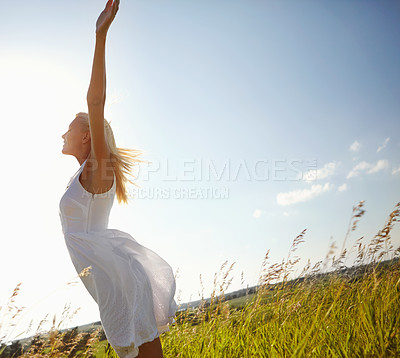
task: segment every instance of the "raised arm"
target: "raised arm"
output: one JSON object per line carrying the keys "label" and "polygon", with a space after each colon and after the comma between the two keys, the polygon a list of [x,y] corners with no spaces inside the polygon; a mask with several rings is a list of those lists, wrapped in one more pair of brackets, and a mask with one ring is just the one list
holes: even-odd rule
{"label": "raised arm", "polygon": [[92,154],[98,159],[109,159],[110,153],[105,137],[104,118],[104,108],[106,96],[106,76],[105,53],[106,38],[108,30],[115,17],[119,7],[119,0],[109,0],[99,17],[96,24],[96,38],[94,55],[91,78],[87,96],[88,109],[91,140],[91,146]]}

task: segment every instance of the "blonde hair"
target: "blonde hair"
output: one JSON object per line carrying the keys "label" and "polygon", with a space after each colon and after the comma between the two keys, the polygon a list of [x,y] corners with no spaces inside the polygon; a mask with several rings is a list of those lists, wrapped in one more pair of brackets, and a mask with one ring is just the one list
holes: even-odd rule
{"label": "blonde hair", "polygon": [[[137,158],[142,154],[142,151],[134,149],[122,148],[117,147],[112,129],[109,122],[105,119],[104,120],[106,141],[111,153],[111,162],[114,170],[116,181],[116,194],[118,202],[128,204],[128,195],[127,184],[128,182],[138,187],[136,183],[128,179],[127,175],[129,175],[135,179],[137,178],[132,173],[132,168],[142,162],[148,162]],[[84,130],[90,130],[89,121],[89,117],[87,113],[83,112],[79,112],[75,117],[83,120]]]}

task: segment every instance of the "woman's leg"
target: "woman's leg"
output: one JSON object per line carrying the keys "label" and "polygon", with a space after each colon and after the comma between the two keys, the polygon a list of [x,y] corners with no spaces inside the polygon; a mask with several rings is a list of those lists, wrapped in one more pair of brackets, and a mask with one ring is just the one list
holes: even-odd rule
{"label": "woman's leg", "polygon": [[157,338],[153,340],[153,341],[145,343],[140,346],[139,347],[139,354],[136,358],[163,358],[163,355],[161,343],[159,338]]}

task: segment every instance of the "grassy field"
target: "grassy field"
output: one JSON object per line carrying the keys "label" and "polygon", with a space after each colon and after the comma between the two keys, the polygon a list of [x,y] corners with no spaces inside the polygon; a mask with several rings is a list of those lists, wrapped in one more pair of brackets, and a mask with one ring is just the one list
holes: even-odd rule
{"label": "grassy field", "polygon": [[[305,231],[295,238],[287,260],[279,264],[268,264],[268,253],[265,259],[259,288],[256,294],[242,297],[230,301],[224,300],[224,293],[228,285],[231,268],[223,264],[220,275],[221,281],[216,284],[210,303],[203,302],[199,307],[179,312],[170,331],[161,336],[165,357],[357,357],[400,357],[400,274],[399,249],[392,246],[392,230],[400,216],[400,202],[389,217],[385,225],[372,240],[365,244],[361,238],[354,245],[357,255],[356,264],[350,271],[342,266],[348,252],[342,252],[340,256],[326,258],[330,263],[331,272],[322,274],[321,269],[327,261],[318,263],[313,267],[305,267],[301,279],[289,281],[288,277],[299,259],[295,254],[297,247],[304,239]],[[111,348],[94,333],[87,337],[86,342],[77,349],[78,343],[84,333],[79,333],[70,343],[70,350],[65,350],[65,334],[55,330],[40,344],[27,348],[23,356],[69,357],[116,357]],[[356,229],[357,223],[364,213],[362,202],[354,208],[348,234]]]}

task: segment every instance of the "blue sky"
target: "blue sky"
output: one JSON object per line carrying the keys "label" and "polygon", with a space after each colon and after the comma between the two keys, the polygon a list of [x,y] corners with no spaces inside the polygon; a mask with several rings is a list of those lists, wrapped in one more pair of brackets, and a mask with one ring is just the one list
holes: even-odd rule
{"label": "blue sky", "polygon": [[[225,260],[235,263],[233,289],[256,284],[265,253],[270,249],[271,262],[279,262],[286,256],[293,238],[307,227],[305,241],[297,253],[305,260],[317,261],[324,258],[333,240],[341,247],[353,206],[365,199],[366,214],[348,245],[364,234],[368,240],[382,227],[388,215],[400,198],[400,101],[400,6],[398,1],[121,1],[120,11],[110,31],[107,47],[107,119],[111,121],[118,146],[142,149],[151,166],[143,165],[138,174],[141,196],[125,207],[114,203],[109,226],[129,232],[140,242],[162,255],[180,275],[177,282],[181,302],[199,298],[200,285],[199,274],[203,277],[205,296],[211,294],[214,274]],[[29,308],[16,331],[22,331],[30,319],[39,320],[47,313],[60,312],[67,301],[81,310],[69,324],[79,324],[98,320],[97,307],[82,285],[66,286],[75,273],[64,243],[58,215],[58,203],[69,179],[79,166],[75,158],[61,155],[62,135],[77,112],[86,110],[85,98],[89,80],[94,42],[94,24],[105,3],[101,1],[23,1],[1,2],[0,61],[2,116],[6,126],[1,136],[4,169],[1,181],[5,217],[3,246],[6,253],[0,263],[2,286],[0,300],[4,301],[17,283],[22,282],[19,303]],[[224,198],[189,198],[181,195],[191,189],[196,195],[203,190],[228,193]],[[152,195],[157,190],[163,190],[170,198]],[[398,247],[400,240],[397,229],[393,238]]]}

